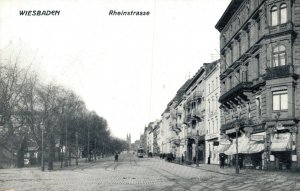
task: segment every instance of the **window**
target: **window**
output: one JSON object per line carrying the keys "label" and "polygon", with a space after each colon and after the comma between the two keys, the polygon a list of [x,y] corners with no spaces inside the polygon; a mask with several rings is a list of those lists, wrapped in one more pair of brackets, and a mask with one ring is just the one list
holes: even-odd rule
{"label": "window", "polygon": [[257,54],[255,57],[256,62],[257,66],[257,77],[259,77],[260,73],[260,54]]}
{"label": "window", "polygon": [[284,65],[286,65],[286,50],[284,46],[282,45],[278,45],[280,46],[276,46],[273,50],[273,67]]}
{"label": "window", "polygon": [[273,94],[273,111],[283,110],[287,110],[288,108],[288,95],[287,90],[282,90],[284,91],[274,91]]}
{"label": "window", "polygon": [[283,24],[287,22],[287,5],[288,4],[284,3],[279,6],[279,11],[278,13],[278,9],[276,5],[272,6],[271,9],[271,26],[275,26],[279,24]]}
{"label": "window", "polygon": [[282,24],[287,22],[287,4],[284,3],[280,5],[280,23]]}
{"label": "window", "polygon": [[252,118],[251,117],[251,110],[250,103],[247,103],[246,105],[247,109],[248,119]]}
{"label": "window", "polygon": [[277,6],[273,6],[271,9],[271,26],[275,26],[278,25],[278,11]]}
{"label": "window", "polygon": [[261,97],[259,96],[257,97],[256,98],[257,112],[258,118],[261,118]]}
{"label": "window", "polygon": [[230,76],[229,79],[229,85],[228,83],[229,87],[228,89],[230,90],[233,86],[232,76]]}
{"label": "window", "polygon": [[248,82],[248,62],[247,64],[246,62],[245,67],[242,72],[242,82]]}

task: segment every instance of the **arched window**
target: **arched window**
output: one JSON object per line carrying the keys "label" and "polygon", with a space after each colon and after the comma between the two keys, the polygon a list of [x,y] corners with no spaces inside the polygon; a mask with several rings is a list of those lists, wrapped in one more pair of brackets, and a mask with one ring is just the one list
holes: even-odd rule
{"label": "arched window", "polygon": [[286,48],[282,45],[278,45],[280,46],[276,46],[273,50],[273,67],[284,65],[286,65]]}
{"label": "arched window", "polygon": [[273,6],[271,9],[271,26],[275,26],[278,25],[278,11],[277,6]]}
{"label": "arched window", "polygon": [[287,5],[288,4],[284,3],[280,5],[280,24],[286,23],[287,21]]}

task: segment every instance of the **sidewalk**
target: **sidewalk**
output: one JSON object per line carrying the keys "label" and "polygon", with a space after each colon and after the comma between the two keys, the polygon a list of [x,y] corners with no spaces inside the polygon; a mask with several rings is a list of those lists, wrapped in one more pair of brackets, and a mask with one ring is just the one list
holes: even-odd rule
{"label": "sidewalk", "polygon": [[[54,162],[53,166],[53,170],[55,171],[60,170],[74,170],[79,168],[83,168],[94,165],[95,164],[99,162],[102,162],[108,160],[113,160],[113,157],[110,156],[110,157],[101,158],[96,160],[97,161],[87,161],[87,159],[86,158],[82,158],[78,159],[78,167],[76,164],[76,160],[74,159],[72,159],[71,164],[70,166],[64,166],[64,161],[61,169],[61,162]],[[47,161],[45,164],[45,171],[48,171]],[[42,167],[37,167],[40,168]]]}
{"label": "sidewalk", "polygon": [[[242,168],[244,169],[239,169],[239,174],[236,174],[236,171],[235,166],[230,166],[232,167],[225,166],[225,168],[219,168],[221,167],[217,164],[199,164],[199,167],[196,166],[196,164],[186,165],[188,164],[180,164],[176,162],[171,162],[171,163],[192,168],[197,168],[205,171],[218,173],[220,174],[236,176],[252,174],[258,175],[270,173],[268,174],[275,174],[280,175],[278,174],[284,175],[299,176],[299,172],[289,171],[271,171],[254,169]],[[155,160],[166,160],[162,159],[156,158]]]}

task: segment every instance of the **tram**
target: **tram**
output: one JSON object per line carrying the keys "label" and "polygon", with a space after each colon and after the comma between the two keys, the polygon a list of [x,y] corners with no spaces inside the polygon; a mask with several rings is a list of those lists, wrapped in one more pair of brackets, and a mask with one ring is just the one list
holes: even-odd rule
{"label": "tram", "polygon": [[138,148],[137,150],[137,154],[138,158],[143,158],[145,153],[143,148]]}

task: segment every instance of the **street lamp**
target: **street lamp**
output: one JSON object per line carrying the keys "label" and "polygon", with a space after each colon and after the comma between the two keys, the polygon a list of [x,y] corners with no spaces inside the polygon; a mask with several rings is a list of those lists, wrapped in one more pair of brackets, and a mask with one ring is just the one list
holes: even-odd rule
{"label": "street lamp", "polygon": [[236,134],[236,174],[239,174],[239,166],[238,162],[239,164],[238,157],[238,134],[239,130],[240,126],[239,128],[239,123],[238,119],[240,118],[241,108],[240,106],[237,106],[237,113],[235,126]]}
{"label": "street lamp", "polygon": [[42,164],[41,170],[44,171],[44,126],[42,121],[40,124],[41,125],[42,135],[42,162],[41,160]]}
{"label": "street lamp", "polygon": [[78,166],[78,136],[77,127],[76,129],[76,135],[75,133],[76,137],[76,166]]}
{"label": "street lamp", "polygon": [[236,119],[235,129],[236,131],[236,174],[239,174],[239,170],[238,159],[238,134],[239,130],[238,117]]}
{"label": "street lamp", "polygon": [[199,137],[200,137],[198,132],[197,131],[196,140],[196,148],[195,146],[196,150],[196,166],[199,167],[199,157],[198,159],[199,151]]}

